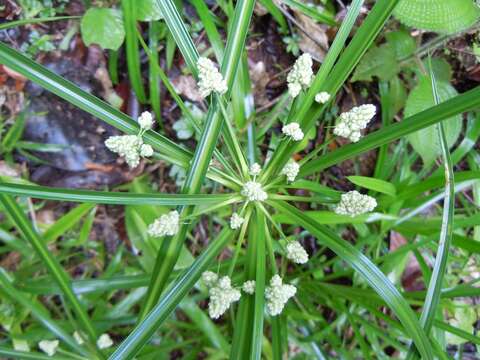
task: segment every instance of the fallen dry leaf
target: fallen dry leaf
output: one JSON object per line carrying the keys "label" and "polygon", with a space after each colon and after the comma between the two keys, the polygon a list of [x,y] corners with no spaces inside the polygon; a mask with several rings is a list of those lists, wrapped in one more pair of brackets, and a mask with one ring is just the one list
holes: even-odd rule
{"label": "fallen dry leaf", "polygon": [[195,102],[199,102],[204,101],[198,90],[197,84],[194,78],[190,75],[180,75],[172,80],[172,83],[177,93],[186,97],[190,100]]}
{"label": "fallen dry leaf", "polygon": [[322,62],[329,47],[328,41],[328,37],[326,33],[329,27],[325,25],[317,23],[309,17],[298,11],[294,11],[295,17],[298,23],[301,28],[298,32],[300,36],[299,46],[302,52],[310,54],[316,61]]}

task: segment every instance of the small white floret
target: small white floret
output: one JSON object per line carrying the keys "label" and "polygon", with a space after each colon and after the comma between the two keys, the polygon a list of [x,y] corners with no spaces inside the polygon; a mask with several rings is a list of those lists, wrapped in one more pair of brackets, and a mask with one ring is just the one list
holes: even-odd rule
{"label": "small white floret", "polygon": [[201,96],[205,98],[205,97],[209,96],[212,92],[216,92],[221,95],[225,93],[228,89],[226,81],[225,81],[215,65],[212,61],[204,57],[200,57],[197,62],[197,67],[199,74],[199,79],[198,84]]}
{"label": "small white floret", "polygon": [[299,124],[295,122],[292,122],[282,127],[282,133],[290,138],[295,141],[300,141],[304,138],[304,134]]}
{"label": "small white floret", "polygon": [[342,194],[340,203],[335,207],[335,213],[343,215],[348,215],[352,217],[366,213],[374,210],[377,205],[376,199],[367,195],[364,195],[354,190],[355,191],[350,191],[344,194]]}
{"label": "small white floret", "polygon": [[171,236],[175,235],[179,229],[179,213],[176,211],[172,211],[167,214],[162,215],[151,224],[149,226],[147,232],[150,236],[154,237]]}
{"label": "small white floret", "polygon": [[249,173],[252,176],[257,176],[259,175],[261,171],[261,166],[257,163],[255,163],[250,166]]}
{"label": "small white floret", "polygon": [[208,288],[212,287],[217,283],[218,279],[218,275],[215,273],[211,271],[206,271],[202,273],[202,280],[204,283]]}
{"label": "small white floret", "polygon": [[43,340],[38,343],[38,347],[45,353],[49,356],[51,357],[52,356],[56,353],[59,346],[59,340]]}
{"label": "small white floret", "polygon": [[227,311],[231,304],[239,300],[241,296],[241,294],[239,290],[232,288],[230,279],[227,275],[218,280],[215,286],[211,287],[209,291],[209,295],[210,297],[208,307],[209,316],[213,319],[217,319]]}
{"label": "small white floret", "polygon": [[234,212],[231,217],[230,220],[230,225],[231,229],[235,230],[239,229],[242,225],[244,223],[245,219],[240,216],[235,212]]}
{"label": "small white floret", "polygon": [[348,139],[353,142],[358,142],[362,136],[361,131],[366,128],[368,124],[375,115],[376,113],[376,107],[371,104],[365,104],[354,108],[347,112],[343,113],[340,115],[334,130],[334,134]]}
{"label": "small white floret", "polygon": [[275,316],[280,314],[288,300],[295,295],[296,291],[296,287],[292,285],[288,284],[283,284],[282,278],[278,275],[274,275],[270,281],[270,285],[266,288],[265,292],[267,311],[271,316]]}
{"label": "small white floret", "polygon": [[291,182],[295,181],[300,169],[300,165],[296,162],[294,160],[290,160],[284,167],[281,172],[281,174],[286,176],[288,181]]}
{"label": "small white floret", "polygon": [[112,136],[108,138],[105,142],[106,147],[111,151],[116,153],[120,156],[125,158],[125,162],[126,161],[130,168],[134,168],[139,165],[140,159],[140,155],[139,150],[143,142],[140,136],[134,135],[123,135],[121,136]]}
{"label": "small white floret", "polygon": [[105,349],[110,347],[114,345],[113,341],[109,335],[110,334],[105,333],[101,335],[100,336],[97,340],[97,347],[100,349]]}
{"label": "small white floret", "polygon": [[307,53],[305,53],[298,58],[294,64],[292,69],[287,76],[288,90],[290,95],[294,98],[299,94],[301,90],[307,89],[311,84],[313,75],[312,66],[313,64],[311,56]]}
{"label": "small white floret", "polygon": [[246,293],[251,295],[254,294],[255,290],[256,284],[255,280],[247,280],[249,281],[245,281],[242,286],[242,290]]}
{"label": "small white floret", "polygon": [[150,145],[146,144],[142,144],[139,151],[140,155],[140,156],[145,157],[150,157],[152,156],[154,152],[152,147]]}
{"label": "small white floret", "polygon": [[246,197],[249,201],[264,201],[267,199],[268,195],[263,189],[262,185],[260,183],[253,181],[249,181],[244,184],[244,185],[241,191],[241,194]]}
{"label": "small white floret", "polygon": [[138,118],[138,122],[142,130],[149,130],[152,128],[153,124],[153,117],[151,113],[146,111],[145,110]]}
{"label": "small white floret", "polygon": [[315,95],[315,101],[318,103],[323,104],[327,103],[330,99],[331,95],[327,92],[324,91],[319,93]]}
{"label": "small white floret", "polygon": [[75,331],[73,334],[73,338],[74,338],[78,345],[80,345],[84,344],[85,341],[84,340],[81,334],[79,333],[81,332]]}
{"label": "small white floret", "polygon": [[291,241],[293,242],[289,242],[286,246],[286,254],[287,258],[298,264],[303,264],[307,262],[309,258],[308,254],[306,251],[298,241]]}

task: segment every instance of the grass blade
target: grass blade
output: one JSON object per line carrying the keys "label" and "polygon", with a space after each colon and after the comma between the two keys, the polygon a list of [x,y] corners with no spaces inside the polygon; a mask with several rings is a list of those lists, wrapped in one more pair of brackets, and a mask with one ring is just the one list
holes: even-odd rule
{"label": "grass blade", "polygon": [[161,205],[172,206],[195,205],[218,203],[231,199],[242,200],[238,194],[216,194],[212,195],[206,194],[170,194],[152,193],[150,194],[118,192],[108,192],[85,190],[80,190],[27,185],[11,183],[4,183],[0,182],[0,194],[5,194],[49,200],[102,204],[133,205]]}
{"label": "grass blade", "polygon": [[300,176],[304,177],[329,167],[333,165],[369,150],[388,143],[449,118],[460,113],[476,109],[480,106],[480,87],[477,87],[431,108],[405,119],[401,122],[393,124],[366,136],[358,142],[346,145],[326,155],[305,164],[300,170]]}
{"label": "grass blade", "polygon": [[71,335],[63,329],[52,319],[47,310],[41,303],[26,296],[12,285],[8,275],[3,268],[0,268],[0,290],[4,296],[21,305],[30,311],[34,317],[38,319],[41,324],[50,332],[64,341],[69,346],[80,354],[88,357],[94,355],[90,353],[83,347],[78,345],[77,343]]}
{"label": "grass blade", "polygon": [[[351,6],[338,32],[336,37],[325,58],[323,63],[315,77],[312,84],[299,107],[298,110],[290,112],[288,122],[293,121],[297,121],[301,124],[304,131],[307,132],[309,127],[315,122],[306,116],[310,108],[314,103],[315,95],[320,91],[325,91],[324,84],[340,53],[343,48],[359,14],[364,1],[362,0],[355,0]],[[274,154],[263,174],[261,178],[266,178],[272,174],[274,175],[279,172],[288,161],[297,147],[288,142],[283,142]],[[372,28],[371,31],[376,30]]]}
{"label": "grass blade", "polygon": [[[82,90],[74,84],[33,61],[24,55],[17,51],[0,42],[0,63],[5,65],[58,96],[83,110],[128,134],[137,134],[139,130],[139,126],[135,120],[96,97]],[[185,168],[188,167],[191,156],[190,152],[167,138],[151,130],[144,134],[145,142],[149,144],[160,153],[161,158]]]}
{"label": "grass blade", "polygon": [[[453,167],[443,123],[439,122],[436,126],[438,132],[439,142],[441,149],[445,178],[445,194],[443,208],[442,225],[436,255],[434,267],[431,276],[420,320],[420,322],[427,334],[429,334],[434,322],[440,300],[444,276],[446,272],[447,266],[448,256],[453,235],[453,225],[455,202],[455,185]],[[434,73],[431,66],[431,58],[429,58],[430,72],[431,81],[434,100],[436,105],[440,102]],[[418,355],[412,346],[407,355],[406,359],[418,358]]]}
{"label": "grass blade", "polygon": [[151,105],[156,117],[157,124],[159,125],[160,129],[164,128],[162,120],[160,99],[161,95],[160,91],[160,83],[161,77],[157,70],[158,56],[157,46],[158,44],[158,34],[160,30],[161,24],[158,22],[151,22],[149,25],[149,71],[149,79],[150,101]]}
{"label": "grass blade", "polygon": [[[198,193],[203,182],[223,124],[220,112],[219,99],[215,97],[210,107],[202,134],[193,157],[182,191],[185,195]],[[146,300],[141,312],[140,319],[156,304],[167,282],[169,276],[179,256],[181,248],[189,228],[188,224],[182,224],[177,235],[164,241],[157,256],[154,272],[147,296]],[[231,90],[243,47],[245,42],[250,19],[253,12],[255,0],[242,0],[237,3],[232,27],[234,31],[229,34],[222,69],[225,78],[229,89],[228,96]],[[193,207],[182,207],[181,216],[186,217],[192,215]],[[161,8],[167,8],[172,11],[170,1],[158,1]],[[174,7],[174,13],[171,20],[166,19],[167,23],[179,18]],[[185,47],[190,47],[188,39]],[[164,17],[169,17],[164,11]]]}
{"label": "grass blade", "polygon": [[189,69],[196,79],[198,77],[198,73],[196,64],[199,56],[198,52],[178,11],[173,1],[171,0],[156,0],[158,5],[162,12],[165,21],[179,49],[182,54],[186,64]]}
{"label": "grass blade", "polygon": [[369,284],[382,298],[389,306],[403,325],[413,340],[422,357],[426,359],[433,359],[431,345],[427,337],[414,313],[400,293],[379,269],[364,255],[349,243],[341,239],[331,230],[313,220],[294,207],[283,202],[272,202],[270,204],[275,208],[289,215],[298,224],[307,230],[344,260],[350,264]]}
{"label": "grass blade", "polygon": [[136,8],[133,0],[122,0],[122,5],[126,36],[125,41],[126,49],[127,67],[130,81],[138,100],[142,103],[146,103],[146,97],[143,86],[142,79],[140,60],[139,46],[136,34],[137,29],[136,14]]}
{"label": "grass blade", "polygon": [[229,228],[225,228],[199,257],[195,261],[192,266],[181,273],[177,279],[172,282],[171,287],[167,290],[165,294],[144,319],[119,346],[109,358],[111,360],[132,359],[135,355],[145,344],[159,327],[173,311],[194,285],[208,266],[221,251],[230,239],[232,232]]}
{"label": "grass blade", "polygon": [[[256,225],[255,229],[256,233],[255,237],[249,239],[249,246],[256,248],[255,249],[254,264],[256,286],[254,295],[252,333],[252,341],[250,359],[255,360],[260,360],[262,353],[263,330],[264,314],[264,301],[266,274],[265,235],[267,230],[266,226],[265,216],[262,211],[258,210],[256,212]],[[240,319],[242,322],[244,319]]]}
{"label": "grass blade", "polygon": [[91,343],[95,344],[97,339],[96,331],[88,316],[86,311],[75,295],[71,286],[71,282],[69,276],[43,242],[32,226],[29,220],[25,215],[20,207],[12,197],[0,193],[0,202],[1,202],[16,228],[20,231],[23,236],[31,245],[53,278],[57,283],[76,314],[80,323],[87,334]]}

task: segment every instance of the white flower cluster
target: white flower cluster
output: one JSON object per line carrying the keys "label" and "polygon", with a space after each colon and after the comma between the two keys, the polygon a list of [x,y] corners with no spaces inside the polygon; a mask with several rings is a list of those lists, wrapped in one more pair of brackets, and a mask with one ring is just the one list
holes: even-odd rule
{"label": "white flower cluster", "polygon": [[176,211],[172,211],[167,214],[162,215],[158,218],[151,224],[149,226],[147,231],[148,235],[153,237],[172,236],[178,232],[179,228],[179,213]]}
{"label": "white flower cluster", "polygon": [[84,344],[85,341],[84,340],[82,336],[79,331],[74,331],[73,336],[74,340],[76,341],[78,345],[80,345]]}
{"label": "white flower cluster", "polygon": [[282,133],[290,138],[295,141],[300,141],[304,138],[304,134],[302,130],[297,122],[292,122],[282,127]]}
{"label": "white flower cluster", "polygon": [[268,195],[263,189],[262,185],[260,183],[253,181],[249,181],[244,184],[244,185],[241,191],[241,194],[246,197],[249,201],[264,201],[267,199]]}
{"label": "white flower cluster", "polygon": [[375,198],[360,193],[354,190],[355,191],[350,191],[344,194],[342,194],[340,203],[335,207],[335,213],[343,215],[348,215],[352,217],[372,211],[377,205]]}
{"label": "white flower cluster", "polygon": [[255,163],[251,165],[249,170],[249,174],[254,177],[259,175],[261,171],[261,166],[257,163]]}
{"label": "white flower cluster", "polygon": [[244,223],[245,219],[240,216],[235,212],[234,212],[231,217],[230,220],[230,225],[231,229],[236,230],[240,228],[243,223]]}
{"label": "white flower cluster", "polygon": [[311,85],[313,74],[312,67],[313,63],[310,54],[306,53],[298,58],[295,63],[292,69],[287,76],[288,88],[289,94],[294,98],[299,95],[300,91],[307,89]]}
{"label": "white flower cluster", "polygon": [[197,67],[199,74],[199,79],[198,84],[201,96],[205,98],[211,94],[212,92],[216,92],[221,95],[225,93],[228,89],[226,81],[225,81],[215,65],[210,59],[204,57],[200,57],[197,62]]}
{"label": "white flower cluster", "polygon": [[96,343],[98,348],[101,349],[105,349],[110,347],[114,345],[113,341],[109,335],[110,334],[105,333],[99,336],[101,337],[98,338]]}
{"label": "white flower cluster", "polygon": [[266,289],[265,294],[267,302],[267,310],[270,315],[275,316],[281,313],[285,305],[289,299],[295,295],[296,291],[296,287],[292,285],[288,284],[283,284],[282,278],[278,275],[274,275],[270,281],[270,285]]}
{"label": "white flower cluster", "polygon": [[249,281],[245,281],[242,286],[242,290],[246,293],[251,295],[254,294],[255,290],[256,283],[255,280],[247,280]]}
{"label": "white flower cluster", "polygon": [[38,344],[39,349],[41,350],[49,356],[51,357],[52,356],[56,353],[59,346],[59,340],[41,340]]}
{"label": "white flower cluster", "polygon": [[139,116],[138,121],[140,128],[144,131],[149,130],[152,128],[153,124],[153,117],[152,113],[145,111]]}
{"label": "white flower cluster", "polygon": [[208,307],[209,316],[213,319],[217,319],[226,312],[232,303],[238,301],[242,295],[239,290],[232,288],[231,284],[231,280],[227,275],[220,278],[212,272],[208,271],[202,274],[202,278],[205,284],[209,289],[209,295],[210,297]]}
{"label": "white flower cluster", "polygon": [[206,271],[202,273],[202,280],[207,287],[209,288],[214,286],[218,280],[218,275],[213,272],[209,271]]}
{"label": "white flower cluster", "polygon": [[371,104],[367,104],[352,108],[350,111],[341,114],[337,123],[334,130],[334,134],[348,139],[353,142],[358,142],[362,135],[361,130],[365,129],[367,125],[376,114],[376,107]]}
{"label": "white flower cluster", "polygon": [[142,134],[153,126],[153,118],[151,113],[147,112],[143,112],[138,119],[140,127],[140,131],[138,135],[132,135],[110,136],[105,142],[106,147],[111,151],[118,154],[119,156],[124,157],[130,168],[134,168],[138,166],[141,157],[148,157],[152,156],[154,152],[151,146],[143,143]]}
{"label": "white flower cluster", "polygon": [[300,165],[296,162],[294,160],[290,160],[284,167],[281,172],[281,174],[286,176],[288,181],[291,182],[295,181],[295,179],[298,174],[300,169]]}
{"label": "white flower cluster", "polygon": [[323,104],[327,103],[330,99],[331,95],[327,92],[324,91],[319,93],[315,95],[315,101],[318,103]]}
{"label": "white flower cluster", "polygon": [[293,242],[289,242],[286,246],[286,254],[287,258],[298,264],[304,264],[308,261],[309,257],[307,252],[306,251],[298,241],[291,241]]}

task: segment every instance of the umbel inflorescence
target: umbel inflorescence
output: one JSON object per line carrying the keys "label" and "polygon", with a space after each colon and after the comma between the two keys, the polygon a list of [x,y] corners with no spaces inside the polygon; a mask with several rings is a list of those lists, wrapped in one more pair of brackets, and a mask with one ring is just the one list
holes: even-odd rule
{"label": "umbel inflorescence", "polygon": [[[262,165],[253,161],[236,180],[240,186],[239,191],[243,204],[242,210],[232,211],[227,225],[231,230],[245,233],[248,220],[245,216],[246,206],[256,207],[257,211],[266,211],[264,206],[270,199],[270,187],[262,177]],[[256,281],[248,278],[241,284],[234,285],[231,277],[206,270],[201,277],[208,291],[209,298],[208,313],[212,319],[217,319],[225,313],[233,303],[238,302],[242,296],[250,296],[256,293]],[[143,142],[143,134],[153,127],[153,116],[145,111],[138,119],[140,130],[138,134],[111,137],[105,141],[108,148],[122,157],[131,168],[138,166],[142,157],[149,157],[153,155],[153,149]],[[333,131],[334,135],[346,138],[353,142],[359,141],[363,131],[376,113],[375,106],[368,104],[355,107],[339,115]],[[197,62],[199,92],[203,98],[224,95],[228,90],[227,84],[216,64],[206,57],[200,57]],[[295,296],[297,290],[294,284],[285,283],[281,276],[273,269],[273,274],[266,286],[263,294],[267,312],[272,316],[277,316],[282,312],[289,299]],[[296,98],[309,88],[313,82],[312,57],[308,54],[303,54],[296,61],[287,77],[288,92],[292,98]],[[341,200],[333,209],[335,213],[354,217],[374,210],[377,205],[376,199],[354,190],[341,195]],[[148,226],[147,234],[154,238],[177,235],[182,224],[181,213],[174,210],[161,216]],[[287,240],[281,252],[287,260],[294,264],[303,265],[308,262],[310,256],[298,240]],[[301,122],[291,121],[282,125],[281,130],[283,136],[281,140],[292,146],[305,139],[305,134]],[[292,158],[281,168],[276,171],[283,183],[290,184],[296,181],[301,169],[301,163]],[[325,104],[333,100],[327,91],[319,91],[313,99],[319,104]],[[56,343],[42,343],[45,351],[52,352]],[[282,237],[286,239],[285,235],[281,233]],[[269,220],[273,221],[269,215]]]}

